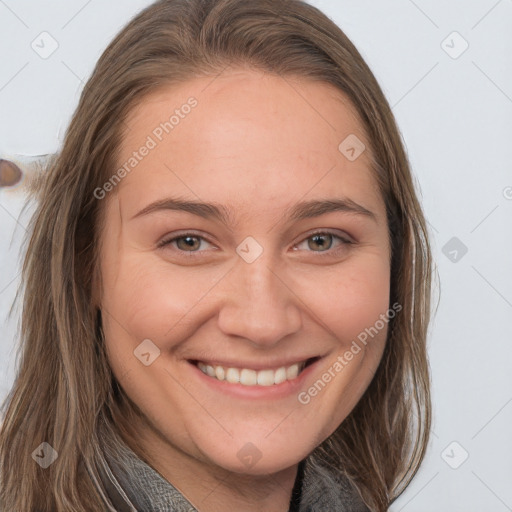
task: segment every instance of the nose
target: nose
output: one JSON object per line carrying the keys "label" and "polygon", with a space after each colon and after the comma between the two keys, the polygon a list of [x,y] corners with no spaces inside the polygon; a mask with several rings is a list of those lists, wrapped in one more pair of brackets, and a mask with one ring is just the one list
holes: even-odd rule
{"label": "nose", "polygon": [[300,301],[286,283],[285,277],[269,265],[267,259],[262,256],[250,264],[240,259],[226,278],[224,289],[224,300],[218,316],[218,324],[221,331],[227,335],[240,337],[262,348],[269,348],[277,344],[283,338],[299,331],[302,324],[299,305]]}

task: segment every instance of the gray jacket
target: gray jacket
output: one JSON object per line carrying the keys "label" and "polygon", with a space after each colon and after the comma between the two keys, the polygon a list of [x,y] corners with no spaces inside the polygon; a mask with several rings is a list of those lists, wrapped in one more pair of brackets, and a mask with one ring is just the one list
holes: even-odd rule
{"label": "gray jacket", "polygon": [[[99,469],[103,486],[112,505],[108,510],[113,512],[199,512],[173,485],[143,461],[121,440],[104,447],[104,456],[99,463]],[[337,478],[310,455],[300,465],[289,512],[371,512],[363,502],[355,488],[344,478]]]}

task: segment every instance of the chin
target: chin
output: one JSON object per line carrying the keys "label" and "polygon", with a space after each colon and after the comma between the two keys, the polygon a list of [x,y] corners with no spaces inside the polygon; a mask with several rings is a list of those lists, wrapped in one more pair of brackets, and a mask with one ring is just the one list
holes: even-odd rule
{"label": "chin", "polygon": [[305,443],[304,438],[294,443],[291,439],[285,444],[279,438],[272,440],[272,434],[265,439],[249,441],[247,436],[243,435],[243,441],[230,440],[228,444],[223,440],[212,445],[211,441],[205,446],[197,445],[207,459],[216,466],[237,474],[256,475],[265,475],[278,473],[297,464],[309,455],[316,445],[314,438],[309,443]]}

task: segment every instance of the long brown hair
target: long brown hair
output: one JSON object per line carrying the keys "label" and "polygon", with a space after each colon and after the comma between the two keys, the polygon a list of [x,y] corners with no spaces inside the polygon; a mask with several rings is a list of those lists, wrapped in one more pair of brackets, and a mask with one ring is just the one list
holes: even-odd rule
{"label": "long brown hair", "polygon": [[[22,273],[23,300],[20,359],[15,383],[3,407],[4,418],[0,433],[0,509],[16,511],[80,512],[106,510],[97,484],[99,477],[95,461],[99,453],[98,425],[103,424],[118,432],[112,417],[123,392],[109,368],[98,323],[98,312],[93,299],[93,283],[98,271],[98,246],[103,204],[93,193],[112,176],[127,114],[153,90],[200,76],[216,76],[229,66],[245,65],[284,77],[299,77],[333,84],[351,101],[368,136],[374,172],[386,205],[392,247],[390,304],[399,303],[403,308],[389,323],[387,344],[378,370],[363,397],[337,430],[314,451],[326,464],[348,476],[372,511],[384,512],[408,485],[423,459],[429,438],[431,418],[430,387],[426,343],[430,315],[432,264],[426,224],[415,190],[403,144],[388,102],[363,58],[342,31],[319,10],[299,0],[160,0],[144,10],[121,31],[102,55],[84,89],[61,150],[50,163],[33,215]],[[33,461],[32,452],[45,441],[59,453],[54,463],[44,470]]]}

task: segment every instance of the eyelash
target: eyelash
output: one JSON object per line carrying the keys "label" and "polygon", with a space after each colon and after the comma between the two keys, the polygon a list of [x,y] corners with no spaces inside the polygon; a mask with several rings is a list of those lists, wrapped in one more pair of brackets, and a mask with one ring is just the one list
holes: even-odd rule
{"label": "eyelash", "polygon": [[[341,246],[334,249],[328,249],[324,251],[306,251],[309,252],[318,253],[319,256],[326,257],[336,255],[339,251],[343,250],[344,246],[354,244],[354,242],[331,231],[319,230],[310,234],[296,245],[299,245],[311,238],[318,235],[329,235],[341,242]],[[192,237],[206,241],[211,244],[214,244],[205,237],[199,234],[191,232],[186,232],[168,239],[164,239],[157,244],[158,249],[169,245],[178,240],[183,238]],[[176,251],[185,254],[189,255],[185,257],[199,257],[203,251],[184,251],[175,248]]]}

